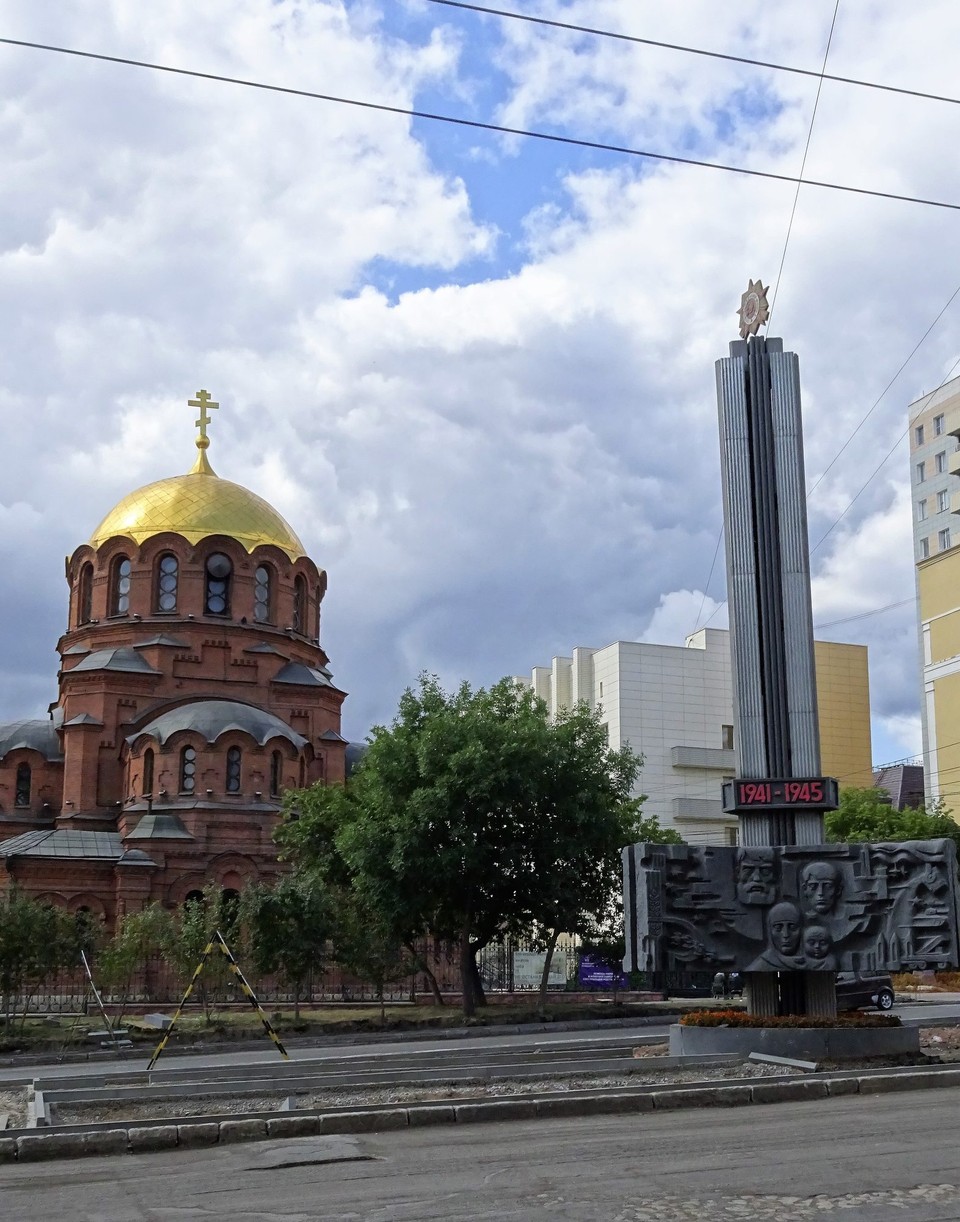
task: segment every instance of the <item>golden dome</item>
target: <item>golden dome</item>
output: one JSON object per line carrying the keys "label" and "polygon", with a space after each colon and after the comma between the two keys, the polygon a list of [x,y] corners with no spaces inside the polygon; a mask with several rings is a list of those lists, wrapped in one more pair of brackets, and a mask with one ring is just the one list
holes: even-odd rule
{"label": "golden dome", "polygon": [[125,497],[105,516],[90,538],[90,545],[97,548],[113,535],[129,536],[139,544],[161,532],[175,532],[194,544],[209,535],[224,534],[238,541],[250,552],[259,545],[274,544],[294,560],[306,554],[302,543],[282,516],[263,499],[240,485],[218,477],[206,459],[205,449],[200,449],[195,466],[189,473],[161,480],[138,489]]}

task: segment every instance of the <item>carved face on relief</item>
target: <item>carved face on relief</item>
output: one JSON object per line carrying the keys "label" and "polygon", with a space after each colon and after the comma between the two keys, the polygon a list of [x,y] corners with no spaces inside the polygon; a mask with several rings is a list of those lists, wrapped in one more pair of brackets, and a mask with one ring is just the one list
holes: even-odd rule
{"label": "carved face on relief", "polygon": [[737,899],[741,904],[767,906],[773,903],[776,896],[777,872],[773,849],[760,847],[747,847],[739,850],[737,857]]}
{"label": "carved face on relief", "polygon": [[791,903],[784,902],[775,905],[770,911],[769,920],[770,941],[773,947],[783,956],[794,956],[799,949],[801,938],[801,916],[798,908]]}
{"label": "carved face on relief", "polygon": [[829,931],[822,925],[813,925],[807,926],[803,936],[804,953],[811,961],[820,961],[827,958],[832,948],[832,941]]}
{"label": "carved face on relief", "polygon": [[841,876],[836,866],[828,862],[811,862],[802,868],[800,890],[805,909],[810,913],[825,914],[832,911],[841,891]]}

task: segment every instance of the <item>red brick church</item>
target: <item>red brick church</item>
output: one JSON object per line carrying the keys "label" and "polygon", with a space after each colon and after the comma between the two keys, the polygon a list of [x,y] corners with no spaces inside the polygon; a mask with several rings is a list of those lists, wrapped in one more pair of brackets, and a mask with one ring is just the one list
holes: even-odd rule
{"label": "red brick church", "polygon": [[196,463],[189,472],[142,487],[122,499],[65,562],[70,595],[67,630],[59,642],[59,693],[47,719],[0,724],[0,891],[15,884],[33,897],[97,914],[111,927],[116,917],[153,901],[175,907],[212,880],[228,891],[277,876],[278,867],[271,839],[284,789],[344,779],[346,742],[340,733],[343,692],[334,685],[320,639],[321,605],[327,581],[289,525],[266,501],[239,485],[218,477],[207,460],[210,396],[202,390],[190,405],[199,409]]}

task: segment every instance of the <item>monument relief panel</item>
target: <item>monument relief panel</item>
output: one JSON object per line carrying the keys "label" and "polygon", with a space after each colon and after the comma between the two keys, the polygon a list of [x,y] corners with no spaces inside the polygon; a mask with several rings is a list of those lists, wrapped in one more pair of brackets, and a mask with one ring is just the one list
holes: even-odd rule
{"label": "monument relief panel", "polygon": [[627,971],[849,971],[938,969],[958,965],[958,897],[956,847],[951,839],[892,843],[739,847],[638,844],[623,850]]}

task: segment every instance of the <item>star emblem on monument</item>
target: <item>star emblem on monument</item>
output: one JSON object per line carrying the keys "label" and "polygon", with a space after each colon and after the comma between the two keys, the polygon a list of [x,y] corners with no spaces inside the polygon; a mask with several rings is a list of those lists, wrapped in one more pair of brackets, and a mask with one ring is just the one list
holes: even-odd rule
{"label": "star emblem on monument", "polygon": [[751,335],[756,335],[760,326],[766,323],[769,317],[769,309],[766,295],[767,290],[759,279],[755,282],[750,280],[746,291],[742,294],[740,307],[737,312],[740,317],[740,336],[744,339]]}

